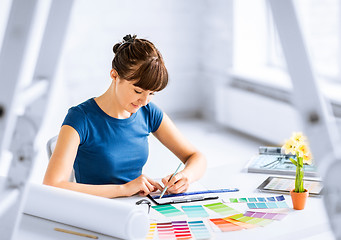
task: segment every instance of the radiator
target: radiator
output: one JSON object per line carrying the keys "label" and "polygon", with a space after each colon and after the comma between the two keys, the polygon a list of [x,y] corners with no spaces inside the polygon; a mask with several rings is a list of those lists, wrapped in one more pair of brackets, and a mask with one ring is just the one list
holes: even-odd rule
{"label": "radiator", "polygon": [[282,145],[286,139],[290,137],[293,131],[302,131],[302,125],[300,122],[299,117],[296,111],[292,106],[283,92],[276,93],[275,90],[268,89],[267,92],[260,93],[255,91],[241,88],[242,87],[231,86],[227,86],[216,88],[215,110],[217,122],[222,125],[275,145]]}

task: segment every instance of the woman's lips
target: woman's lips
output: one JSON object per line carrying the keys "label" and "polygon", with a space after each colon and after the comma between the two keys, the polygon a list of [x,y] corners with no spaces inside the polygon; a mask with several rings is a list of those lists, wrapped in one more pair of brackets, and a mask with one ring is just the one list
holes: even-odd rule
{"label": "woman's lips", "polygon": [[139,108],[139,105],[136,105],[132,103],[133,107],[135,108]]}

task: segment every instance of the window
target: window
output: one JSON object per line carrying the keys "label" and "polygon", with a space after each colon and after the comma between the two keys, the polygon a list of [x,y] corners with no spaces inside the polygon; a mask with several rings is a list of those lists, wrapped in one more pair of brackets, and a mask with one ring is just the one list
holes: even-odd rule
{"label": "window", "polygon": [[[254,76],[258,79],[263,76],[269,76],[269,71],[271,77],[265,77],[271,85],[277,84],[280,87],[286,86],[290,88],[291,84],[288,77],[279,76],[285,74],[285,60],[282,51],[279,39],[273,20],[270,7],[266,0],[239,0],[235,1],[234,38],[235,48],[233,70],[238,73],[243,73],[248,72],[250,76]],[[333,84],[333,87],[326,86],[326,95],[341,95],[330,93],[335,86],[341,87],[341,2],[338,0],[294,0],[295,7],[312,65],[319,81],[325,85]],[[279,77],[274,78],[274,71]],[[252,80],[249,76],[248,80]]]}
{"label": "window", "polygon": [[[311,58],[311,62],[317,75],[318,79],[322,79],[332,81],[337,81],[341,83],[340,66],[341,53],[340,49],[341,33],[340,1],[336,0],[295,0],[294,2],[296,11],[308,51]],[[267,53],[269,66],[276,67],[283,69],[285,65],[284,63],[284,59],[276,30],[274,26],[269,7],[267,7],[268,15],[267,27],[269,46]]]}

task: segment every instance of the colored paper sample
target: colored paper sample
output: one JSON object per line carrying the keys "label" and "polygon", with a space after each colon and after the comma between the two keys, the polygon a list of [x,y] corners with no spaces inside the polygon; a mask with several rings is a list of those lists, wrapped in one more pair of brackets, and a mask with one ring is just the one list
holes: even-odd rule
{"label": "colored paper sample", "polygon": [[224,220],[239,226],[246,229],[254,228],[260,226],[258,225],[245,222],[243,222],[227,217],[222,219],[224,219]]}
{"label": "colored paper sample", "polygon": [[221,218],[216,218],[214,219],[210,219],[210,221],[216,225],[220,230],[224,232],[235,231],[241,230],[244,228],[233,223],[227,221]]}
{"label": "colored paper sample", "polygon": [[285,201],[280,201],[282,202],[270,202],[254,203],[247,203],[247,206],[251,209],[265,209],[282,208],[288,208],[288,206]]}
{"label": "colored paper sample", "polygon": [[201,239],[209,239],[211,238],[211,234],[210,233],[206,227],[203,221],[199,220],[201,221],[189,221],[188,224],[192,233],[196,239],[200,240]]}
{"label": "colored paper sample", "polygon": [[182,206],[182,210],[187,214],[189,218],[206,217],[210,216],[209,215],[202,206],[203,205],[194,205],[190,206]]}
{"label": "colored paper sample", "polygon": [[181,215],[185,214],[184,213],[173,206],[171,205],[158,205],[156,206],[152,206],[152,208],[159,212],[167,217],[171,217]]}
{"label": "colored paper sample", "polygon": [[146,238],[147,239],[149,240],[154,238],[154,234],[156,229],[157,224],[155,223],[150,223],[150,227],[147,235]]}
{"label": "colored paper sample", "polygon": [[168,239],[175,238],[175,235],[172,223],[171,222],[168,222],[164,223],[157,223],[157,225],[158,235],[159,239]]}
{"label": "colored paper sample", "polygon": [[226,200],[224,200],[225,202],[234,203],[247,203],[264,202],[276,202],[285,201],[285,199],[283,195],[278,195],[280,196],[266,197],[250,197],[234,198],[230,198]]}
{"label": "colored paper sample", "polygon": [[258,212],[248,211],[244,213],[244,216],[254,217],[258,218],[262,218],[276,220],[282,220],[288,214],[282,213],[274,213]]}
{"label": "colored paper sample", "polygon": [[173,221],[172,223],[176,239],[191,239],[192,237],[192,235],[190,231],[189,227],[187,223],[187,221]]}
{"label": "colored paper sample", "polygon": [[219,203],[208,204],[204,205],[206,207],[215,212],[219,213],[221,215],[225,216],[229,216],[240,213],[238,211],[224,204],[219,202]]}
{"label": "colored paper sample", "polygon": [[257,218],[253,217],[245,216],[242,214],[237,214],[235,215],[229,217],[229,218],[242,222],[252,224],[258,225],[263,227],[267,225],[273,221],[269,219]]}
{"label": "colored paper sample", "polygon": [[187,223],[187,221],[171,221],[173,222],[157,223],[157,225],[158,235],[159,239],[177,239],[182,240],[189,239],[193,238],[191,232]]}

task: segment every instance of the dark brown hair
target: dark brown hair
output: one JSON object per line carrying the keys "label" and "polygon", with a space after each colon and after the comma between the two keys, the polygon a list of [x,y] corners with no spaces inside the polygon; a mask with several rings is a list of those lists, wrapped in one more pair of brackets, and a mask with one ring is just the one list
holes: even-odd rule
{"label": "dark brown hair", "polygon": [[112,62],[112,68],[116,70],[119,76],[125,80],[132,81],[137,81],[134,85],[145,90],[156,91],[160,91],[166,87],[168,83],[168,72],[166,68],[161,54],[154,45],[154,44],[147,40],[135,38],[137,36],[126,35],[123,39],[123,41],[114,45],[113,50],[115,56]]}

